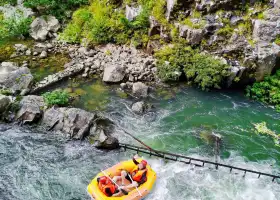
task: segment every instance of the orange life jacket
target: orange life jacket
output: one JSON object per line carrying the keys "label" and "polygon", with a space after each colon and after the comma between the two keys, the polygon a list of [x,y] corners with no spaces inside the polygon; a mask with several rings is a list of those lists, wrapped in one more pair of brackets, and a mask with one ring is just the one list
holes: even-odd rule
{"label": "orange life jacket", "polygon": [[[116,187],[109,178],[107,178],[106,183],[106,184],[99,182],[99,188],[105,195],[109,197],[116,192],[117,188]],[[108,194],[108,190],[110,191]]]}
{"label": "orange life jacket", "polygon": [[143,174],[147,171],[145,170],[139,170],[138,166],[137,166],[133,169],[132,174],[132,179],[137,182],[140,182],[141,181],[143,176],[145,175]]}

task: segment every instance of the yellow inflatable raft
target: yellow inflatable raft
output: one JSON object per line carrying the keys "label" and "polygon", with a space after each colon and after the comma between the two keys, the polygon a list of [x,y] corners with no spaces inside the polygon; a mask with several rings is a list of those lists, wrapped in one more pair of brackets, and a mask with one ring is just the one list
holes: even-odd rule
{"label": "yellow inflatable raft", "polygon": [[[128,193],[128,195],[125,195],[121,197],[108,197],[100,191],[99,186],[98,188],[97,178],[105,175],[101,172],[94,178],[88,186],[87,188],[88,192],[93,199],[98,200],[140,200],[147,196],[150,191],[151,191],[156,179],[156,174],[148,164],[147,166],[147,181],[138,187],[138,188],[142,196],[141,197],[136,189],[135,189]],[[128,161],[121,162],[110,168],[106,170],[105,169],[105,173],[109,175],[111,179],[115,176],[120,176],[121,174],[121,170],[132,171],[135,166],[135,165],[132,160],[128,160]],[[141,162],[142,159],[137,159],[138,162]]]}

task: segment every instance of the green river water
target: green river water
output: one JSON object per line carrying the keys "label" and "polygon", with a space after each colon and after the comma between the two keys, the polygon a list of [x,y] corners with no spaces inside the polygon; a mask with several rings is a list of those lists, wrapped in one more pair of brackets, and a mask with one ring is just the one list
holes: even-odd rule
{"label": "green river water", "polygon": [[[207,138],[211,132],[222,135],[220,162],[255,170],[279,175],[280,157],[280,148],[275,146],[272,138],[265,135],[259,135],[255,133],[253,123],[266,122],[268,128],[280,134],[280,115],[271,108],[249,100],[239,91],[220,91],[204,92],[182,85],[156,91],[151,94],[148,101],[154,105],[153,111],[141,116],[135,114],[129,109],[135,99],[121,92],[117,86],[107,86],[96,80],[79,83],[72,80],[59,87],[81,97],[74,102],[75,106],[92,111],[99,109],[122,127],[136,136],[155,149],[179,153],[198,158],[214,161],[214,152],[213,143]],[[59,200],[74,200],[91,199],[87,196],[86,189],[87,185],[100,169],[105,169],[112,165],[129,158],[135,153],[131,151],[123,152],[119,150],[110,152],[97,150],[85,141],[69,141],[57,134],[31,129],[5,125],[1,124],[0,129],[0,199],[7,200],[13,199],[26,200],[46,200],[50,199]],[[234,172],[230,174],[228,169],[222,169],[216,170],[212,167],[197,168],[176,162],[165,162],[158,158],[142,155],[149,161],[159,177],[151,194],[144,199],[151,200],[230,200],[275,200],[280,199],[280,188],[278,183],[272,183],[270,179],[249,174],[244,178],[242,172]],[[117,129],[116,135],[122,142],[140,145]]]}

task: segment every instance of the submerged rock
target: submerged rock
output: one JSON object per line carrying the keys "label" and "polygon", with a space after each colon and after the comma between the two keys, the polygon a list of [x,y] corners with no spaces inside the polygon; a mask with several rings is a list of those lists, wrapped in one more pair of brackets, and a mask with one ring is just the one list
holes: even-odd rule
{"label": "submerged rock", "polygon": [[24,96],[22,100],[20,102],[20,108],[18,112],[17,113],[17,120],[23,123],[23,124],[28,123],[32,123],[36,122],[41,119],[43,112],[43,111],[46,106],[46,105],[42,96],[28,95],[30,96]]}
{"label": "submerged rock", "polygon": [[139,101],[141,102],[137,102],[132,105],[132,108],[131,108],[134,113],[139,114],[143,114],[149,111],[150,111],[151,107],[152,106],[143,101]]}
{"label": "submerged rock", "polygon": [[8,89],[13,93],[19,92],[26,89],[29,89],[29,85],[30,87],[32,80],[33,82],[33,77],[30,72],[30,70],[26,67],[18,67],[14,64],[16,63],[8,62],[2,62],[0,65],[0,89],[1,87],[7,89]]}
{"label": "submerged rock", "polygon": [[94,141],[95,147],[101,149],[115,149],[119,147],[119,143],[117,139],[111,136],[115,130],[114,125],[114,123],[110,120],[106,118],[100,117],[99,118],[95,120],[95,122],[94,126],[91,127],[90,132],[90,136]]}
{"label": "submerged rock", "polygon": [[133,84],[132,88],[132,92],[135,96],[140,97],[147,97],[148,95],[148,91],[149,87],[143,83],[141,82],[137,82]]}

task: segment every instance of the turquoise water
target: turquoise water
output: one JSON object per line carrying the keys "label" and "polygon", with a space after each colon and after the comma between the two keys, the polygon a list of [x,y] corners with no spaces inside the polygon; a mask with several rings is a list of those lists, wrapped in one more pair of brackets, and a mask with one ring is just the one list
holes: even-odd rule
{"label": "turquoise water", "polygon": [[[222,136],[220,162],[268,173],[279,174],[279,164],[280,148],[275,146],[273,140],[268,136],[255,134],[253,123],[267,122],[267,127],[277,133],[280,133],[279,121],[280,115],[271,108],[246,99],[241,92],[235,91],[204,92],[183,86],[173,87],[173,89],[162,90],[152,93],[148,101],[154,105],[154,109],[143,116],[136,115],[130,111],[130,105],[136,101],[128,96],[118,95],[118,88],[114,87],[100,90],[100,86],[82,86],[86,91],[88,87],[100,91],[105,91],[103,96],[107,103],[102,104],[104,113],[122,127],[156,149],[169,151],[214,161],[214,144],[208,140],[206,135],[213,132]],[[86,186],[97,172],[121,161],[130,158],[135,152],[129,151],[125,152],[117,151],[107,152],[97,150],[85,141],[68,141],[59,135],[52,133],[39,134],[39,131],[16,127],[11,127],[6,131],[4,125],[0,125],[0,199],[39,200],[56,199],[68,200],[89,199],[86,192]],[[242,173],[235,171],[230,174],[227,169],[216,170],[209,166],[198,168],[174,162],[165,162],[157,158],[143,155],[157,172],[158,178],[154,190],[146,199],[151,200],[198,200],[223,200],[228,199],[245,200],[275,200],[279,199],[280,191],[279,185],[264,177],[257,179],[256,175],[249,174],[244,178]],[[90,94],[82,93],[80,98],[86,102],[76,102],[79,107],[85,107],[87,99],[95,101],[94,92]],[[114,134],[123,142],[127,143],[138,144],[130,138],[124,135],[118,128]],[[102,101],[102,95],[98,94],[96,99],[97,103]],[[87,85],[95,85],[93,81]]]}

